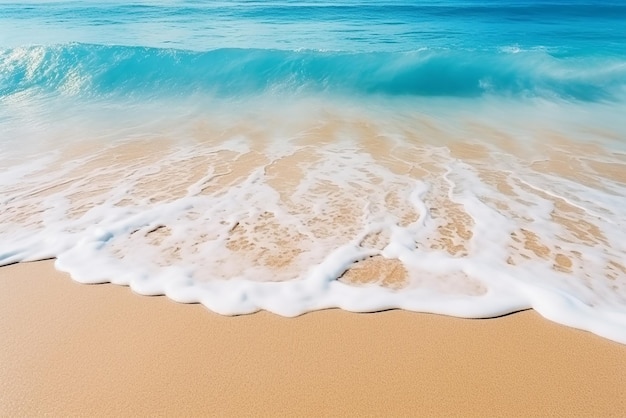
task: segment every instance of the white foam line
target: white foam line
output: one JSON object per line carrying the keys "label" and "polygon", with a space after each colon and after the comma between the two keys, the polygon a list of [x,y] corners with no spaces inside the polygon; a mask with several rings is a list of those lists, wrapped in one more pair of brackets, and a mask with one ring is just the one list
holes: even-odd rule
{"label": "white foam line", "polygon": [[[357,105],[310,111],[306,102],[284,112],[309,129],[325,114],[348,122],[317,146],[300,145],[304,132],[288,133],[287,123],[273,134],[268,127],[267,151],[244,135],[229,137],[224,133],[236,130],[239,115],[254,115],[254,120],[274,120],[281,110],[259,101],[249,106],[265,105],[268,109],[235,111],[233,105],[206,117],[223,139],[205,146],[183,126],[176,126],[174,132],[186,139],[174,144],[175,150],[150,166],[135,162],[85,170],[84,178],[66,179],[79,164],[94,163],[103,155],[97,150],[52,174],[40,169],[58,158],[25,162],[0,173],[0,185],[6,193],[0,199],[14,213],[0,211],[0,264],[55,257],[55,266],[82,283],[112,283],[126,285],[141,295],[164,295],[181,303],[199,303],[223,315],[238,315],[264,310],[291,317],[313,310],[336,307],[355,312],[401,309],[471,318],[495,317],[531,307],[548,319],[626,344],[626,277],[614,266],[612,280],[607,277],[608,262],[623,263],[626,251],[623,198],[550,175],[530,172],[525,164],[514,157],[494,160],[495,166],[520,181],[511,185],[524,204],[482,181],[473,165],[456,159],[434,138],[421,144],[416,157],[393,156],[398,162],[418,169],[423,161],[439,169],[418,179],[389,170],[367,152],[349,126],[370,119],[374,129],[389,130],[379,137],[401,142],[405,132],[415,132],[416,118],[425,116],[443,132],[463,132],[455,125],[458,114],[472,111],[448,109],[423,116],[408,108],[374,110]],[[206,161],[215,161],[215,153],[227,149],[237,153],[222,172],[209,164],[185,189],[185,197],[161,203],[143,192],[145,176],[157,176],[196,156],[212,156]],[[357,262],[372,257],[385,268],[385,258],[401,263],[408,274],[401,290],[388,289],[377,282],[366,284],[347,283],[338,279]],[[581,219],[599,229],[607,238],[593,246],[578,240],[551,219],[554,203],[527,190],[545,193],[585,212]],[[280,159],[308,148],[319,157],[313,162],[303,161],[297,166],[302,175],[286,203],[267,175],[273,163],[280,174]],[[438,216],[428,204],[442,200],[459,206],[472,221],[464,226],[472,236],[464,238],[444,223],[465,222]],[[528,227],[550,251],[546,258],[534,257],[523,241],[514,244],[511,234]],[[158,131],[159,123],[152,121],[131,126],[118,126],[100,135],[113,142],[116,135],[141,137],[141,130]],[[243,168],[241,157],[252,150],[265,153],[270,163]],[[451,255],[441,242],[443,227],[461,244],[463,251]],[[554,270],[556,253],[569,257],[572,264],[569,274]],[[522,139],[531,136],[513,116],[494,127],[505,132],[508,126],[520,126]],[[221,185],[218,177],[237,173],[239,169],[249,170],[228,185]],[[484,201],[503,201],[510,209],[499,211]],[[521,114],[534,123],[538,111],[524,108]],[[162,178],[164,194],[168,184],[181,185],[183,180]],[[101,189],[100,176],[120,180]],[[274,269],[271,263],[284,256],[288,266]],[[514,265],[508,263],[514,246],[520,247]],[[467,284],[485,293],[467,295]],[[190,109],[172,110],[175,122],[177,111],[188,117]],[[406,212],[417,213],[411,220],[399,219]],[[82,205],[84,212],[79,216],[71,213]],[[402,143],[408,147],[417,139],[411,137]],[[102,151],[109,152],[119,143],[112,143]],[[213,185],[225,187],[213,193]],[[401,203],[389,203],[390,196]],[[43,199],[36,195],[51,192]],[[54,189],[63,181],[66,187]]]}

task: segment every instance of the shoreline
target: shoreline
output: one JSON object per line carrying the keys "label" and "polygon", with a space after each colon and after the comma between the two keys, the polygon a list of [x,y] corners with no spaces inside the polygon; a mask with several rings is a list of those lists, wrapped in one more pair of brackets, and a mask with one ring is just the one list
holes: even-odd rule
{"label": "shoreline", "polygon": [[356,314],[335,309],[309,313],[296,318],[285,318],[265,312],[237,317],[222,317],[198,305],[178,304],[164,297],[141,297],[117,285],[81,285],[54,269],[52,260],[16,264],[0,268],[0,313],[3,319],[0,329],[0,363],[5,371],[0,383],[0,415],[14,416],[51,415],[213,415],[226,416],[257,415],[358,415],[362,416],[451,415],[626,415],[623,378],[626,374],[626,346],[545,320],[532,310],[492,319],[472,320],[395,310],[369,314]]}

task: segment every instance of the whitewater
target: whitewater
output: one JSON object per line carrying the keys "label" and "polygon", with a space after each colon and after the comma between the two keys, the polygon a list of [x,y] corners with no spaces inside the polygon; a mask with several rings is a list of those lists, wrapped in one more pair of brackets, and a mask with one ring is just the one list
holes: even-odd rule
{"label": "whitewater", "polygon": [[221,1],[208,4],[193,1],[19,2],[0,1],[0,265],[54,258],[56,267],[83,283],[117,283],[145,295],[163,295],[182,303],[199,303],[222,315],[248,314],[262,309],[286,316],[335,307],[357,312],[402,309],[472,318],[493,317],[531,308],[550,320],[626,344],[626,43],[623,32],[626,7],[622,2],[548,1],[457,1],[413,2],[395,1],[290,2]]}

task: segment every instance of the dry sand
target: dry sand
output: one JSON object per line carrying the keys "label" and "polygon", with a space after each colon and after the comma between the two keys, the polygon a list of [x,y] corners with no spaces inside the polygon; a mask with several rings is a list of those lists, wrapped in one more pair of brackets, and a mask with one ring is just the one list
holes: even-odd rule
{"label": "dry sand", "polygon": [[314,312],[291,320],[264,312],[240,317],[221,317],[198,305],[180,305],[162,297],[138,297],[127,288],[111,285],[81,285],[53,269],[52,260],[0,267],[0,416],[140,415],[289,416],[307,415],[400,416],[428,415],[487,416],[626,416],[626,347],[591,334],[549,323],[531,310],[491,320],[469,320],[397,311],[358,315],[337,310]]}

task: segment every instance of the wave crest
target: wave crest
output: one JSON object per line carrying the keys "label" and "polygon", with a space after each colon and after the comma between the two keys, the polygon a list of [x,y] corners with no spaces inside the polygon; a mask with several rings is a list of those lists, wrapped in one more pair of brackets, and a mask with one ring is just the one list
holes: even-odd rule
{"label": "wave crest", "polygon": [[269,93],[286,94],[318,92],[330,92],[342,94],[473,97],[489,94],[512,96],[556,98],[569,100],[598,101],[619,99],[626,90],[626,62],[613,58],[579,59],[554,57],[544,51],[482,52],[459,50],[426,50],[398,53],[384,52],[356,53],[302,50],[298,51],[255,49],[219,49],[203,52],[142,47],[75,44],[22,47],[0,51],[0,97],[31,90],[94,97],[112,95],[134,96],[206,93],[227,96]]}

